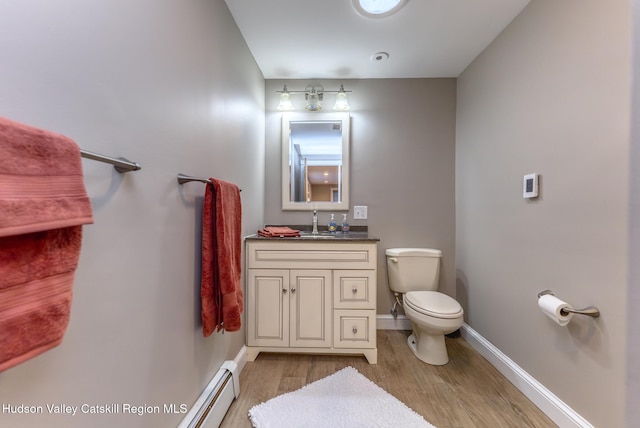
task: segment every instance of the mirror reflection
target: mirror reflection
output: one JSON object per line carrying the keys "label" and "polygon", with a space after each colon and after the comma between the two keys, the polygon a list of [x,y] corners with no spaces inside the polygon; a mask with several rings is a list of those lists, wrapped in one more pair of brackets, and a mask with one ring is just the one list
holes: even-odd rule
{"label": "mirror reflection", "polygon": [[348,153],[349,131],[348,114],[304,115],[291,114],[283,117],[283,209],[348,209]]}

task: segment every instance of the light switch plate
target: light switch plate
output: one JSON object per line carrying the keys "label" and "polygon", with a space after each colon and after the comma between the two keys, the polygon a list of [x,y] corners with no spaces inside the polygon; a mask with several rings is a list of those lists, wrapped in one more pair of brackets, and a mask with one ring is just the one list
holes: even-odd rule
{"label": "light switch plate", "polygon": [[367,206],[354,206],[354,219],[367,219]]}

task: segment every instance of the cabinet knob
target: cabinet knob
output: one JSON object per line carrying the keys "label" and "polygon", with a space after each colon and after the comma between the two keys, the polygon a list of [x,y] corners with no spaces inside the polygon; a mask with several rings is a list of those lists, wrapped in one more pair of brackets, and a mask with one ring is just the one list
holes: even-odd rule
{"label": "cabinet knob", "polygon": [[282,289],[283,294],[286,294],[288,290],[285,288]]}
{"label": "cabinet knob", "polygon": [[296,292],[296,288],[291,288],[291,292],[294,293]]}
{"label": "cabinet knob", "polygon": [[357,331],[357,327],[353,327],[352,331],[355,335],[356,334],[358,330]]}
{"label": "cabinet knob", "polygon": [[352,290],[353,295],[354,294],[357,294],[357,290],[358,291],[356,287],[355,286]]}

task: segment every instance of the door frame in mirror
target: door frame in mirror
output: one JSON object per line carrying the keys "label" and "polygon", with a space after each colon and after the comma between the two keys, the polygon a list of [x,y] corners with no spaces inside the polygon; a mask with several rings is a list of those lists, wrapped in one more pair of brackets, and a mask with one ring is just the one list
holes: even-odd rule
{"label": "door frame in mirror", "polygon": [[[281,194],[282,200],[282,210],[292,210],[305,211],[315,209],[319,211],[348,211],[349,209],[350,139],[350,115],[347,113],[284,113],[282,117],[282,139],[281,150],[282,190]],[[289,165],[290,153],[290,126],[291,122],[315,122],[333,121],[331,122],[340,121],[342,129],[342,143],[341,200],[337,202],[312,201],[310,202],[292,202],[290,196],[290,184],[291,174]]]}

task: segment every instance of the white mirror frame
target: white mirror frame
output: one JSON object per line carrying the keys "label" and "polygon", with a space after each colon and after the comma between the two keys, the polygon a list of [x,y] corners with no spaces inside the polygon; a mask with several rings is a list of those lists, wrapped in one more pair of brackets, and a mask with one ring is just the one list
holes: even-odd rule
{"label": "white mirror frame", "polygon": [[[350,149],[350,117],[348,113],[284,113],[282,117],[282,142],[281,146],[282,156],[281,166],[282,172],[282,210],[293,210],[306,211],[315,209],[319,211],[349,211],[349,171],[350,159],[349,155]],[[342,186],[340,202],[324,202],[320,201],[302,202],[294,202],[290,200],[290,170],[289,166],[290,132],[290,123],[298,121],[341,121],[342,125],[342,163],[341,180]]]}

